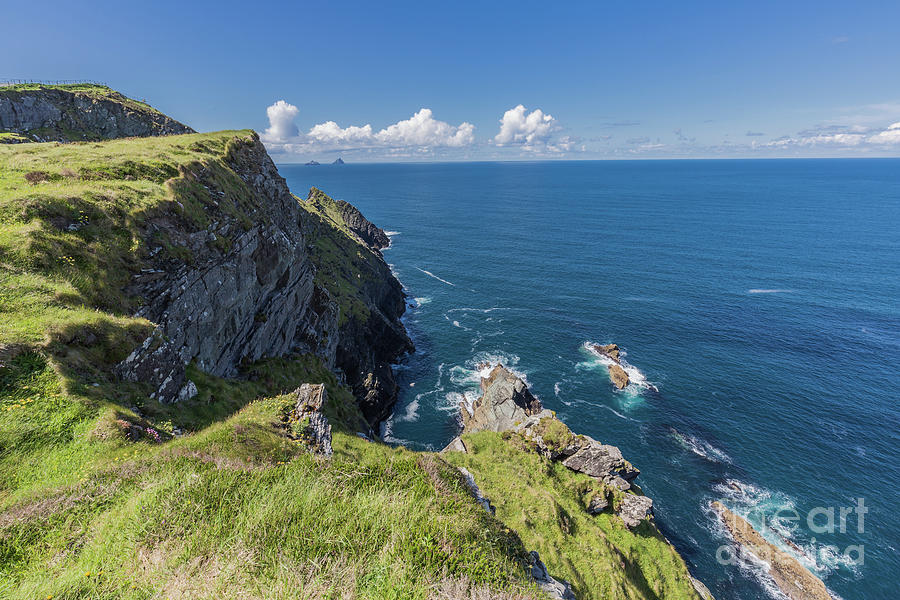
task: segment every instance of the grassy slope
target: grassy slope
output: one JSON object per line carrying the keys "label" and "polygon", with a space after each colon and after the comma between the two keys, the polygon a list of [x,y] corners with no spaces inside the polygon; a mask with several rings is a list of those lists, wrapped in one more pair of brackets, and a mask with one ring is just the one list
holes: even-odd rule
{"label": "grassy slope", "polygon": [[517,532],[528,548],[537,550],[552,575],[572,582],[579,599],[697,598],[683,560],[652,525],[644,521],[634,532],[628,531],[617,516],[605,513],[592,517],[585,509],[595,482],[589,477],[572,471],[558,463],[542,459],[537,453],[528,451],[515,435],[482,432],[463,436],[469,453],[448,453],[447,460],[472,472],[482,492],[495,505],[497,518]]}
{"label": "grassy slope", "polygon": [[[494,590],[489,597],[534,597],[521,564],[526,549],[538,549],[554,575],[571,579],[584,597],[690,597],[683,562],[653,534],[630,535],[608,517],[591,518],[579,508],[577,475],[547,468],[536,455],[515,451],[498,437],[475,438],[476,454],[448,459],[468,467],[497,506],[499,520],[488,517],[466,494],[456,473],[436,457],[365,441],[355,436],[361,418],[350,393],[313,357],[265,360],[247,369],[246,379],[230,381],[191,372],[201,392],[192,401],[168,407],[152,403],[141,385],[117,383],[108,372],[146,333],[151,324],[128,316],[140,300],[122,295],[122,286],[141,266],[148,250],[141,226],[159,210],[178,217],[187,231],[207,225],[206,193],[190,177],[192,167],[203,163],[224,195],[219,208],[246,219],[252,197],[223,160],[235,138],[248,138],[247,131],[63,145],[34,143],[0,148],[0,360],[0,598],[248,598],[319,597],[424,598],[438,591],[458,593],[469,586]],[[370,253],[361,251],[326,205],[301,203],[311,219],[321,280],[347,311],[359,310],[357,294],[369,274]],[[305,382],[326,382],[331,401],[327,412],[336,429],[332,461],[313,460],[289,435],[283,415],[291,400],[285,394]],[[172,257],[189,260],[183,250],[156,239]],[[34,185],[24,179],[31,172],[43,172]],[[616,571],[620,552],[626,570]]]}

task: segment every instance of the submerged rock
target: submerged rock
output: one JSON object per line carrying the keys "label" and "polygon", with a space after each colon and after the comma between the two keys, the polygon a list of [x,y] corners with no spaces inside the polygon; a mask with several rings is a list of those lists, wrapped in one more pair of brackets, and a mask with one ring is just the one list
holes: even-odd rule
{"label": "submerged rock", "polygon": [[833,600],[823,582],[797,560],[764,539],[747,521],[718,502],[713,502],[711,506],[721,519],[726,528],[738,546],[739,552],[748,552],[760,560],[768,564],[768,572],[780,590],[792,600]]}
{"label": "submerged rock", "polygon": [[630,383],[629,376],[622,367],[617,364],[613,364],[608,366],[609,375],[612,382],[619,390],[623,389]]}

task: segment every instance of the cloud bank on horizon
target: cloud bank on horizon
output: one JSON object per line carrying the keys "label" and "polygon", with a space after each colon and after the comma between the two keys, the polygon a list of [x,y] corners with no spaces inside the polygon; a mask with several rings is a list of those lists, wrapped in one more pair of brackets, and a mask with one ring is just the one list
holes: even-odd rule
{"label": "cloud bank on horizon", "polygon": [[[565,129],[555,117],[539,108],[529,110],[522,103],[507,110],[501,116],[496,134],[479,140],[475,134],[475,125],[465,121],[456,125],[437,119],[430,108],[422,108],[410,117],[376,130],[371,124],[342,126],[332,120],[313,125],[304,133],[297,125],[300,109],[284,100],[278,100],[266,109],[269,125],[261,137],[267,148],[281,160],[307,160],[313,157],[339,153],[370,160],[429,159],[565,158],[604,157],[776,156],[829,155],[865,156],[900,152],[900,121],[890,124],[820,125],[789,135],[776,136],[764,142],[765,133],[750,131],[737,135],[749,141],[724,140],[720,143],[702,143],[678,126],[666,136],[630,136],[619,139],[612,135],[584,138],[563,133]],[[627,122],[630,127],[640,122]]]}
{"label": "cloud bank on horizon", "polygon": [[370,125],[341,127],[335,120],[313,125],[305,134],[295,125],[301,109],[283,100],[278,100],[266,109],[269,126],[260,137],[271,152],[285,156],[302,157],[325,153],[362,153],[374,157],[436,156],[447,151],[477,150],[478,146],[507,147],[517,152],[535,155],[560,154],[571,151],[577,140],[570,136],[558,135],[561,128],[555,118],[538,108],[530,112],[521,104],[505,112],[501,119],[499,132],[491,140],[480,143],[476,140],[474,124],[463,122],[455,126],[435,118],[432,109],[422,108],[408,119],[399,121],[377,131]]}

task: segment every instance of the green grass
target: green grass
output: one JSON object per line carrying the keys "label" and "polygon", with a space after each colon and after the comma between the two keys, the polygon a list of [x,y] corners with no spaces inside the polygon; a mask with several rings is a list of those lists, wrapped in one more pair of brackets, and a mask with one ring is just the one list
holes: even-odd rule
{"label": "green grass", "polygon": [[[215,209],[246,220],[251,195],[245,184],[224,164],[233,140],[250,139],[248,131],[73,144],[23,144],[0,146],[0,317],[8,326],[0,330],[0,345],[45,343],[49,334],[107,320],[116,326],[142,327],[148,325],[128,317],[142,300],[125,295],[123,288],[144,264],[151,246],[159,243],[173,258],[183,261],[190,259],[188,251],[166,239],[149,240],[145,234],[147,221],[159,217],[171,218],[186,232],[196,231],[209,221],[210,195],[195,193],[200,184],[192,174],[203,168],[225,194]],[[28,173],[40,173],[37,184],[25,180]]]}
{"label": "green grass", "polygon": [[570,581],[580,599],[697,599],[685,563],[652,524],[643,522],[634,532],[627,530],[617,516],[607,513],[591,516],[585,507],[597,483],[590,477],[572,471],[558,463],[542,459],[537,453],[526,450],[527,445],[518,435],[481,432],[463,436],[468,453],[451,452],[446,455],[446,461],[471,471],[482,492],[496,508],[496,518],[517,532],[527,548],[537,550],[552,576]]}
{"label": "green grass", "polygon": [[328,461],[315,458],[287,434],[284,416],[294,401],[290,395],[257,396],[237,412],[178,439],[162,433],[160,444],[150,434],[135,440],[125,434],[128,424],[151,425],[120,406],[62,393],[56,374],[39,354],[21,354],[0,371],[0,483],[0,596],[7,598],[114,598],[331,597],[350,593],[365,598],[426,598],[436,587],[462,581],[471,586],[532,594],[524,575],[525,548],[515,534],[490,517],[470,499],[455,470],[434,457],[363,440],[352,432],[353,417],[359,418],[352,398],[312,357],[260,365],[251,382],[201,379],[197,406],[209,403],[213,395],[248,399],[261,390],[296,386],[302,379],[325,382],[330,394],[327,412],[334,426],[334,457]]}

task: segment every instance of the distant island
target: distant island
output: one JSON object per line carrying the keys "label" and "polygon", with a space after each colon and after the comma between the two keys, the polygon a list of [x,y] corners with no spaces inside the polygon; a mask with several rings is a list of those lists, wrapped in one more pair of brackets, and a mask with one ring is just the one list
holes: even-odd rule
{"label": "distant island", "polygon": [[[304,166],[319,166],[323,164],[315,160],[312,160],[304,164]],[[342,165],[346,164],[340,156],[330,164],[337,165]]]}

